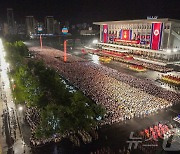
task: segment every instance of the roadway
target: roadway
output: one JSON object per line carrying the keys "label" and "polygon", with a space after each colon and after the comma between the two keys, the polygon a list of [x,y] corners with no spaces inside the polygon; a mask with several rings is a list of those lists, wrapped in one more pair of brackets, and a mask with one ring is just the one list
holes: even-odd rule
{"label": "roadway", "polygon": [[10,85],[13,81],[10,82],[8,75],[10,65],[6,62],[5,57],[6,53],[3,47],[1,39],[0,41],[0,92],[1,96],[0,101],[0,112],[1,118],[0,122],[1,128],[0,127],[1,140],[2,150],[3,154],[7,153],[8,154],[18,154],[25,153],[29,154],[30,153],[30,149],[27,144],[26,144],[22,134],[22,130],[21,128],[22,122],[19,121],[20,118],[24,118],[20,115],[20,111],[18,111],[12,97],[12,93],[11,90]]}

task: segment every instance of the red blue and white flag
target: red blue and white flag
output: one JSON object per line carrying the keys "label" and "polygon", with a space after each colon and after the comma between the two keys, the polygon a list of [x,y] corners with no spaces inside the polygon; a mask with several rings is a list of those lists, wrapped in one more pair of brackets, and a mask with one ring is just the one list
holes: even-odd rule
{"label": "red blue and white flag", "polygon": [[163,23],[154,23],[152,24],[151,39],[151,44],[150,45],[151,49],[155,50],[159,50],[160,48],[161,43],[162,33]]}
{"label": "red blue and white flag", "polygon": [[103,25],[103,43],[107,43],[108,41],[108,25]]}

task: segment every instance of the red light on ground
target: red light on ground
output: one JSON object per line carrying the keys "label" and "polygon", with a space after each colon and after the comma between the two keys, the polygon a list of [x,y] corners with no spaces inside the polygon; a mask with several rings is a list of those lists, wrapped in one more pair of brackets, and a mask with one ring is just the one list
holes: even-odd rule
{"label": "red light on ground", "polygon": [[66,54],[67,48],[67,40],[65,40],[64,43],[64,62],[68,61],[67,60],[67,56]]}
{"label": "red light on ground", "polygon": [[40,34],[40,41],[41,51],[42,49],[42,36]]}

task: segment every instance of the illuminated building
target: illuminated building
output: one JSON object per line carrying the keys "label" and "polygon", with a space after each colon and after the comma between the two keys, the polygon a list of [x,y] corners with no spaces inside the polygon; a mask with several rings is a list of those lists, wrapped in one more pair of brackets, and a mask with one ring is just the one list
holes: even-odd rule
{"label": "illuminated building", "polygon": [[164,60],[165,61],[176,61],[180,60],[180,20],[177,20],[165,18],[163,19],[155,19],[133,20],[118,21],[96,22],[93,23],[100,26],[100,42],[97,44],[100,49],[111,50],[121,52],[121,50],[128,52],[135,55],[139,55],[151,58]]}

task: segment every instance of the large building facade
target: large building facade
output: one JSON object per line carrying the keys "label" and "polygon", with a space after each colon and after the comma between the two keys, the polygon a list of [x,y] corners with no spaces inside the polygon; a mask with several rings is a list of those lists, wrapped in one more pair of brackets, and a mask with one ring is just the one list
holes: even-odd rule
{"label": "large building facade", "polygon": [[168,61],[171,60],[176,60],[174,61],[180,60],[180,20],[175,20],[166,18],[164,19],[154,19],[136,20],[116,21],[100,22],[96,22],[93,24],[100,25],[100,43],[97,45],[102,48],[106,46],[106,49],[110,48],[110,49],[114,48],[120,50],[120,49],[127,50],[127,52],[130,52],[135,53],[139,52],[142,54],[148,55],[150,57],[158,58],[163,59]]}

